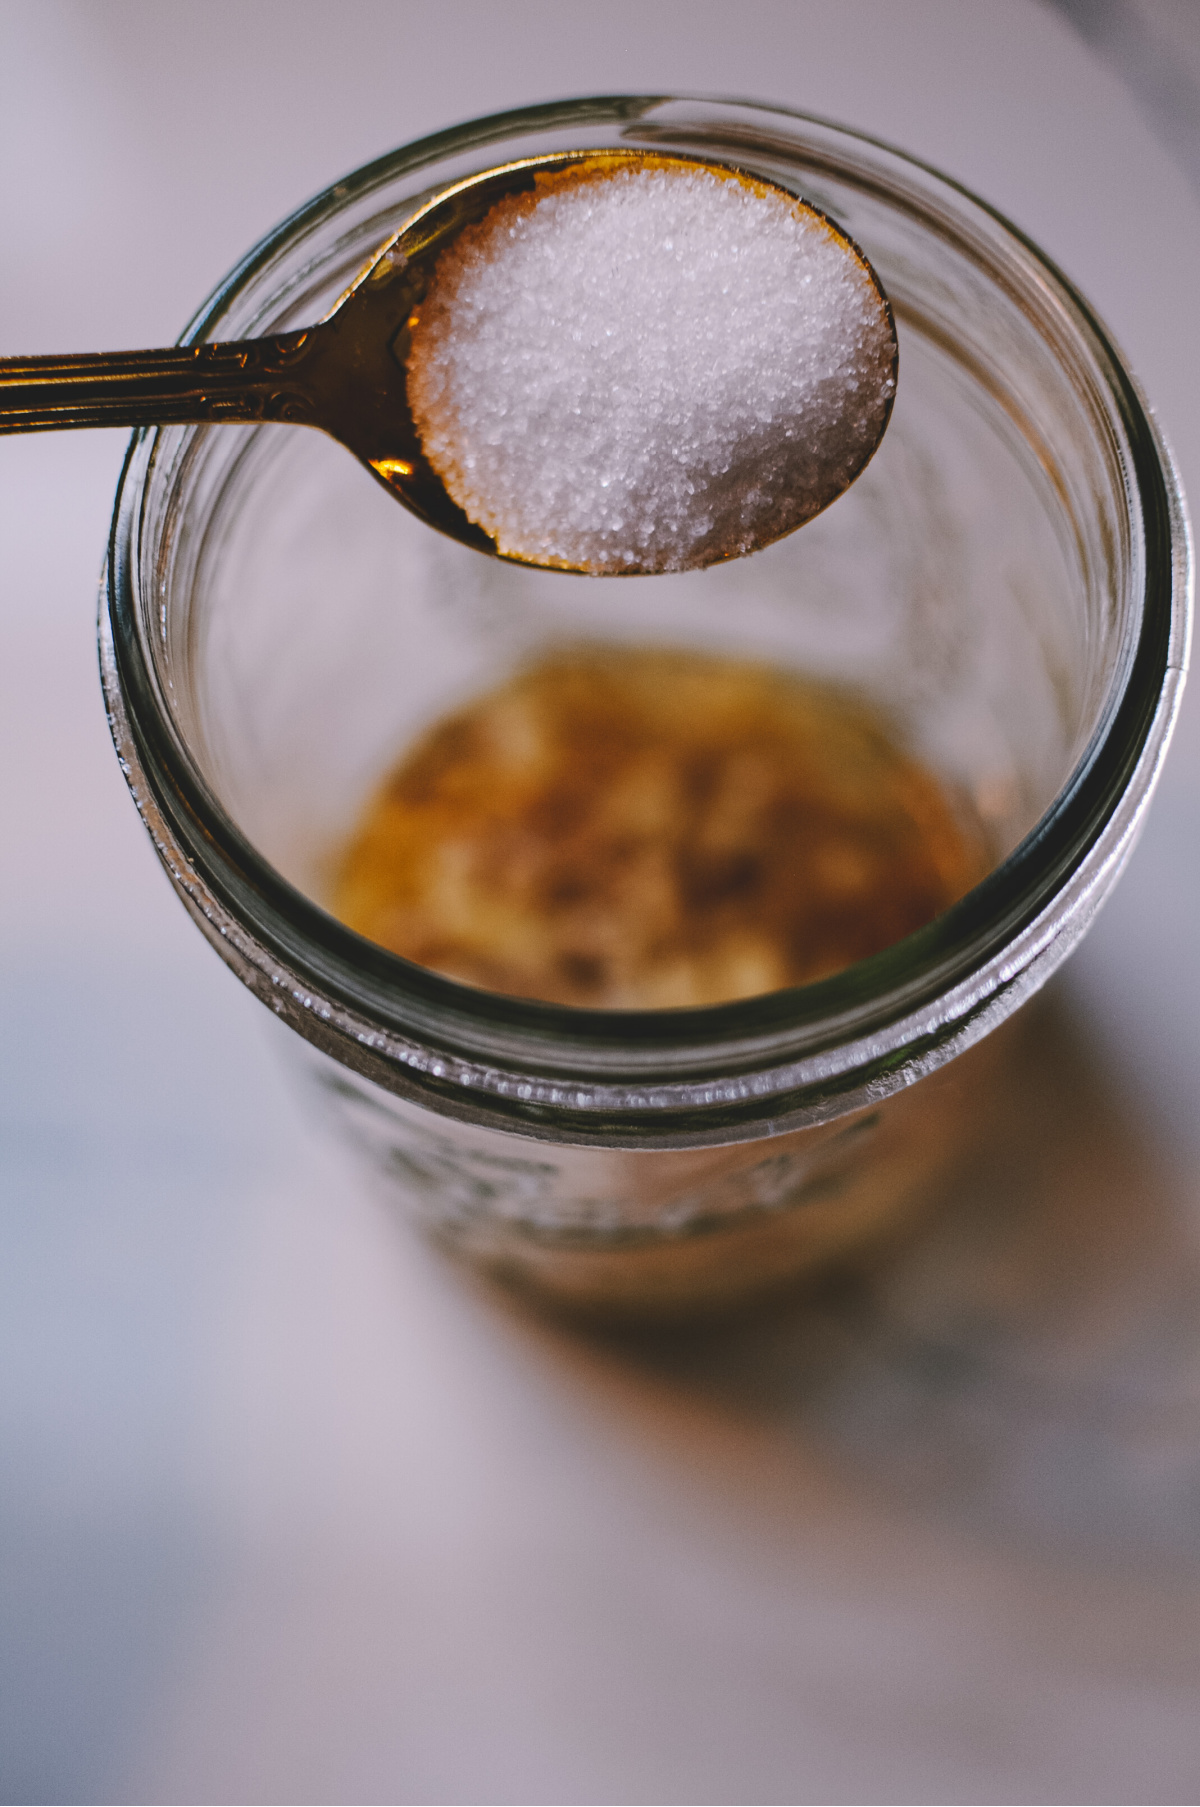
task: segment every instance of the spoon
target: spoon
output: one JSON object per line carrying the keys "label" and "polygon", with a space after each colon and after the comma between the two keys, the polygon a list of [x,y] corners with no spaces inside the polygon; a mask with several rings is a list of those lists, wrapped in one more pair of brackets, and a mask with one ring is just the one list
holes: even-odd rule
{"label": "spoon", "polygon": [[[309,328],[250,340],[185,345],[158,350],[0,360],[0,434],[80,427],[281,422],[320,428],[352,452],[399,501],[429,525],[485,553],[558,569],[595,569],[554,556],[507,551],[459,505],[427,455],[410,403],[408,362],[420,310],[443,253],[502,200],[577,176],[590,180],[627,168],[706,171],[761,193],[782,196],[790,208],[818,220],[872,286],[891,346],[890,387],[853,459],[804,517],[836,498],[869,461],[887,424],[894,390],[895,338],[890,307],[870,264],[850,239],[790,191],[734,167],[693,158],[623,149],[556,153],[487,170],[440,192],[384,244],[323,320]],[[700,565],[766,544],[799,522],[780,528],[778,510],[751,524],[738,546],[709,548],[692,562]],[[629,568],[644,572],[669,568],[652,560]]]}

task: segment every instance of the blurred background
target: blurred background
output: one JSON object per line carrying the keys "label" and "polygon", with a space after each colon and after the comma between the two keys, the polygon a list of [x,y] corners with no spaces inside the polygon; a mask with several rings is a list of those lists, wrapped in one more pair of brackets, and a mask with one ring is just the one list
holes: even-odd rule
{"label": "blurred background", "polygon": [[[1190,696],[1144,839],[1118,893],[1040,1010],[991,1137],[925,1239],[854,1286],[736,1330],[635,1341],[589,1339],[529,1318],[409,1241],[292,1100],[270,1022],[193,931],[158,868],[110,749],[94,670],[94,595],[125,435],[97,433],[0,440],[3,857],[0,863],[0,1796],[11,1801],[1190,1801],[1200,1772],[1200,939],[1200,693]],[[279,217],[350,168],[406,140],[484,112],[585,91],[706,91],[815,111],[886,139],[945,169],[1002,209],[1055,256],[1106,317],[1158,408],[1193,498],[1200,497],[1200,8],[1191,0],[515,0],[344,0],[336,9],[306,0],[2,0],[0,16],[0,351],[30,353],[169,343],[227,268]]]}

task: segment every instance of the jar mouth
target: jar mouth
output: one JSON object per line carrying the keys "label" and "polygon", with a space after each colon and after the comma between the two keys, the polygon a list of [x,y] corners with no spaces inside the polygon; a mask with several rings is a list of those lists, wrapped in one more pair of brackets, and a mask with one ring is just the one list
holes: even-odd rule
{"label": "jar mouth", "polygon": [[[525,134],[619,126],[634,142],[667,144],[703,127],[717,157],[801,133],[809,164],[845,167],[984,248],[1013,260],[1087,360],[1117,443],[1129,516],[1141,548],[1133,562],[1118,656],[1094,729],[1068,780],[1032,830],[974,889],[925,927],[871,957],[810,985],[702,1007],[648,1010],[584,1009],[490,994],[417,966],[356,935],[279,874],[238,829],[211,790],[178,725],[150,644],[167,601],[146,595],[150,487],[164,476],[163,429],[135,433],[118,488],[101,609],[102,670],[118,752],[159,851],[193,914],[251,986],[312,1040],[392,1089],[434,1098],[436,1107],[480,1119],[578,1119],[579,1140],[606,1114],[609,1141],[620,1138],[620,1122],[671,1121],[687,1140],[728,1140],[786,1119],[812,1121],[908,1082],[981,1036],[1048,975],[1078,937],[1126,858],[1166,748],[1186,667],[1190,574],[1188,529],[1180,485],[1148,407],[1103,326],[1069,281],[1019,230],[956,183],[886,145],[803,114],[737,102],[605,96],[500,114],[420,141],[364,167],[322,193],[262,240],[214,293],[183,336],[189,342],[254,330],[236,312],[248,287],[320,228],[356,207],[360,216],[389,181]],[[679,1129],[703,1111],[705,1128]],[[193,438],[209,429],[166,429]]]}

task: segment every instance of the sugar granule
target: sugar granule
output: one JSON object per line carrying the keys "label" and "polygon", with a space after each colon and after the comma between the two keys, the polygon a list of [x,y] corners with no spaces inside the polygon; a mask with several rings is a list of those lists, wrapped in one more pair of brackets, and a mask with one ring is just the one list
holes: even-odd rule
{"label": "sugar granule", "polygon": [[858,256],[819,214],[761,185],[685,163],[586,174],[503,199],[442,254],[414,326],[408,362],[408,397],[426,455],[457,504],[511,556],[602,573],[691,568],[751,550],[807,521],[845,488],[869,456],[885,422],[894,386],[894,342],[885,302]]}

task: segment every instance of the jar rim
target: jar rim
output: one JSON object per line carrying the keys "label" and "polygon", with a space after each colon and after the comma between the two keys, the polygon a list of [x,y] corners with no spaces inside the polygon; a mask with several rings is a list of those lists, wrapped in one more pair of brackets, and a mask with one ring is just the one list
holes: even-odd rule
{"label": "jar rim", "polygon": [[249,985],[308,1038],[391,1090],[419,1097],[451,1116],[516,1123],[553,1139],[679,1146],[765,1134],[787,1123],[822,1121],[916,1079],[983,1035],[1049,975],[1080,934],[1126,859],[1164,754],[1180,696],[1190,620],[1190,538],[1182,490],[1169,452],[1136,383],[1095,312],[1051,260],[1003,216],[952,179],[880,141],[796,111],[722,99],[620,96],[560,102],[493,115],[400,147],[324,190],[253,247],[192,320],[181,342],[210,338],[247,284],[285,248],[395,177],[530,131],[627,119],[641,136],[671,130],[671,107],[692,106],[760,135],[771,118],[807,132],[828,157],[870,154],[878,179],[1001,239],[1035,269],[1089,352],[1128,447],[1124,481],[1144,547],[1141,596],[1100,720],[1066,784],[1025,839],[966,896],[904,940],[817,983],[726,1003],[670,1010],[596,1010],[511,998],[462,985],[367,942],[297,890],[260,856],[213,798],[172,719],[143,642],[139,549],[159,432],[134,433],[118,487],[101,601],[101,667],[117,751],[164,863],[198,921]]}

